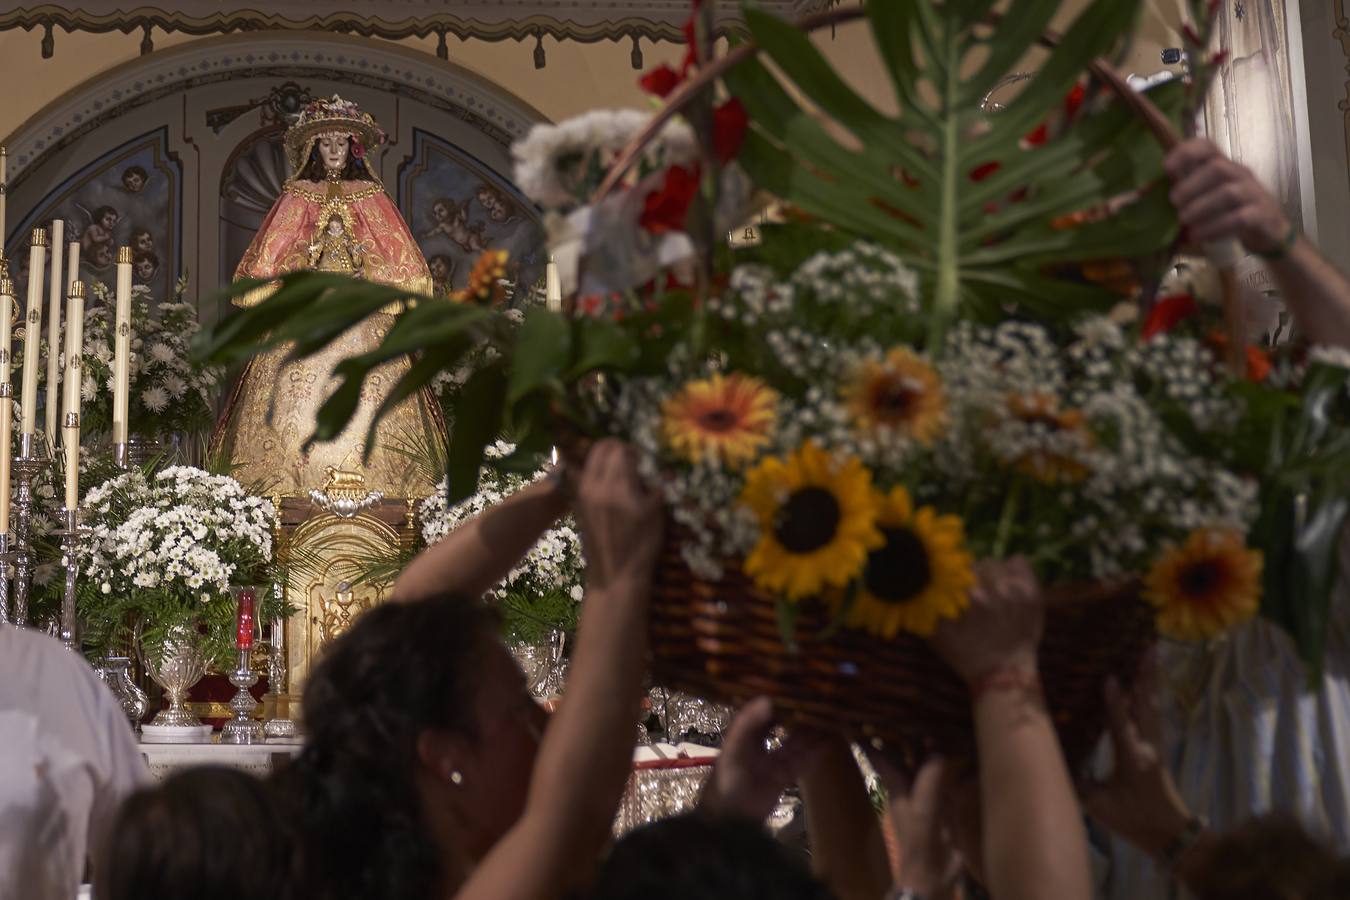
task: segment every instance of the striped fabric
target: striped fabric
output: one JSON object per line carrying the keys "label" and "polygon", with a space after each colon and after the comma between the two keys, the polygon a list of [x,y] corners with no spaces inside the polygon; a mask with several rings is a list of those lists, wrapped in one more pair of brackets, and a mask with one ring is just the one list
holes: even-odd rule
{"label": "striped fabric", "polygon": [[[1295,815],[1313,832],[1330,841],[1343,852],[1350,852],[1350,577],[1343,575],[1334,595],[1325,675],[1312,687],[1287,635],[1264,621],[1252,622],[1211,647],[1165,646],[1162,659],[1164,706],[1168,755],[1183,798],[1219,832],[1236,826],[1254,815],[1275,811]],[[1115,841],[1108,897],[1143,900],[1181,896],[1151,862]],[[1341,571],[1350,575],[1350,539],[1343,539],[1340,550]]]}

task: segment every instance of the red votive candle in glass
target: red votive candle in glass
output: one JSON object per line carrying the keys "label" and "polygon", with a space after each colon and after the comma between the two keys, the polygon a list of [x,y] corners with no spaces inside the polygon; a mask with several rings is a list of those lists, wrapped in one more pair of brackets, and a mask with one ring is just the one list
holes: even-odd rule
{"label": "red votive candle in glass", "polygon": [[236,646],[238,650],[251,650],[254,640],[255,605],[256,593],[252,587],[240,589],[237,593],[237,621]]}

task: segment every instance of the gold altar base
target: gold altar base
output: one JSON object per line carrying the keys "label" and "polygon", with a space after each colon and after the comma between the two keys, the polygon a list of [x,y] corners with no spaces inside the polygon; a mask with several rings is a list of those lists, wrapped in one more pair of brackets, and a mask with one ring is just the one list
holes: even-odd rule
{"label": "gold altar base", "polygon": [[286,636],[289,698],[293,707],[303,692],[304,681],[323,646],[348,628],[356,616],[386,599],[391,585],[367,584],[351,586],[350,582],[364,559],[387,557],[399,549],[414,546],[414,501],[384,498],[357,515],[346,517],[327,512],[309,498],[290,497],[279,500],[280,535],[278,552],[281,562],[304,561],[292,568],[286,588],[286,600],[299,609],[288,621]]}

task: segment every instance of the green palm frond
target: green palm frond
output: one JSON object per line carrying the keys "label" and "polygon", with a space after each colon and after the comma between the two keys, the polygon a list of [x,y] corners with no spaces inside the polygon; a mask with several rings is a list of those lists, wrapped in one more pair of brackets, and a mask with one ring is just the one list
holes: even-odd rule
{"label": "green palm frond", "polygon": [[[929,305],[928,347],[936,350],[948,326],[959,317],[999,318],[1011,302],[1046,317],[1112,302],[1110,292],[1056,275],[1049,265],[1093,259],[1142,256],[1170,244],[1175,232],[1174,216],[1164,191],[1147,191],[1105,221],[1073,228],[1055,228],[1054,219],[1117,200],[1160,176],[1161,152],[1128,108],[1118,103],[1089,104],[1050,141],[1031,147],[1022,139],[1054,114],[1094,60],[1111,52],[1129,31],[1139,6],[1135,0],[1096,0],[1084,10],[1026,87],[1000,113],[989,115],[982,108],[984,98],[1036,44],[1060,4],[1057,0],[1014,0],[995,27],[988,24],[991,0],[909,0],[868,5],[871,31],[901,107],[897,116],[883,114],[846,84],[803,32],[779,19],[749,7],[745,16],[761,52],[725,75],[727,88],[746,105],[752,125],[739,161],[759,186],[836,227],[888,244],[925,276]],[[1153,98],[1167,111],[1180,107],[1181,90],[1168,86]],[[822,114],[854,139],[845,144],[820,119]],[[767,65],[771,62],[805,101],[800,103]]]}

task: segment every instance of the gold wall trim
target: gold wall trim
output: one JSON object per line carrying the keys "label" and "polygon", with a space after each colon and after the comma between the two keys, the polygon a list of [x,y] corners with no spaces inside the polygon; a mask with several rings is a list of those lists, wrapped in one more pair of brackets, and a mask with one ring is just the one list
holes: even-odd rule
{"label": "gold wall trim", "polygon": [[[424,4],[393,1],[378,4],[381,15],[369,15],[353,10],[304,14],[329,4],[291,2],[287,12],[267,12],[242,4],[181,2],[177,11],[142,6],[124,10],[108,0],[89,0],[73,8],[58,3],[16,7],[0,2],[0,30],[44,28],[49,43],[51,30],[103,32],[157,29],[201,35],[257,30],[320,30],[391,39],[440,35],[492,41],[548,37],[585,42],[639,38],[657,41],[683,41],[681,26],[689,5],[681,0],[650,0],[646,2],[615,0],[580,0],[550,4],[550,11],[521,15],[521,4],[490,0],[455,4],[456,12],[426,16]],[[836,0],[761,0],[760,6],[790,18],[829,8]],[[734,4],[724,3],[718,26],[722,34],[744,34],[743,22]],[[359,0],[346,0],[352,8],[376,6]]]}

